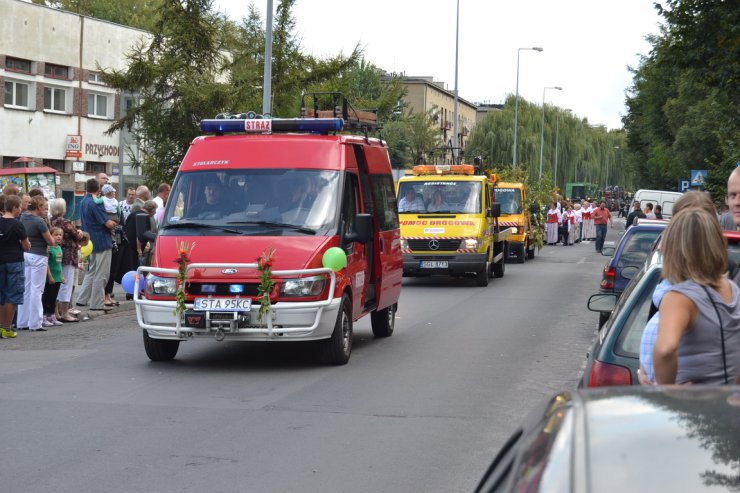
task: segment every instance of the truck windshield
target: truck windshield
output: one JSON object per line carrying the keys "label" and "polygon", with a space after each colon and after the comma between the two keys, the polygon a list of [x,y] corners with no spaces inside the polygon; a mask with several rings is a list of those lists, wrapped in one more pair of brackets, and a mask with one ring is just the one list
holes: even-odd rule
{"label": "truck windshield", "polygon": [[230,170],[208,170],[178,174],[168,200],[162,223],[162,230],[187,228],[188,223],[201,225],[193,228],[202,231],[209,231],[204,226],[227,226],[220,231],[227,232],[236,230],[249,234],[280,235],[321,233],[336,229],[339,198],[339,175],[338,171],[282,169],[234,169]]}
{"label": "truck windshield", "polygon": [[514,188],[495,188],[495,201],[500,204],[501,212],[503,214],[522,214],[522,207],[521,190]]}
{"label": "truck windshield", "polygon": [[481,190],[481,183],[477,181],[433,181],[408,181],[400,183],[398,193],[398,207],[399,213],[424,213],[428,212],[445,213],[466,213],[473,214],[480,213],[482,209]]}

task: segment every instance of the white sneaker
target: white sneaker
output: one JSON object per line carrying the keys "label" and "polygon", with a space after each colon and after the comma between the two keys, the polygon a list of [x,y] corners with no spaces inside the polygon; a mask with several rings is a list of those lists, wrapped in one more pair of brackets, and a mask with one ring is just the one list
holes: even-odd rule
{"label": "white sneaker", "polygon": [[58,320],[55,315],[52,315],[49,317],[49,321],[55,326],[60,326],[64,325],[62,321]]}
{"label": "white sneaker", "polygon": [[54,326],[54,323],[49,320],[49,317],[44,317],[42,321],[42,327],[50,327]]}

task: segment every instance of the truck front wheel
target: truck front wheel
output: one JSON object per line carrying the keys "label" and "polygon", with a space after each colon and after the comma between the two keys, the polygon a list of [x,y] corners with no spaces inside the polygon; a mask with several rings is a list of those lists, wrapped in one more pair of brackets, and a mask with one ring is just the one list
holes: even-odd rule
{"label": "truck front wheel", "polygon": [[332,365],[343,365],[347,363],[350,357],[352,347],[353,329],[351,309],[351,304],[348,296],[344,293],[339,309],[334,329],[332,335],[329,339],[322,341],[323,358],[326,363]]}
{"label": "truck front wheel", "polygon": [[526,245],[527,244],[523,243],[517,247],[517,252],[516,257],[518,265],[519,264],[523,264],[525,261],[526,249]]}
{"label": "truck front wheel", "polygon": [[500,262],[496,262],[493,266],[493,273],[495,278],[501,278],[504,276],[506,263],[505,260],[508,256],[508,244],[505,242],[504,246],[502,247],[503,251],[503,257]]}
{"label": "truck front wheel", "polygon": [[489,282],[489,275],[491,267],[489,259],[485,263],[481,269],[476,275],[476,284],[481,287],[488,286]]}
{"label": "truck front wheel", "polygon": [[527,259],[531,259],[530,260],[535,258],[535,248],[537,247],[529,242],[527,244]]}
{"label": "truck front wheel", "polygon": [[145,350],[148,357],[153,361],[170,361],[176,356],[179,347],[180,341],[174,340],[167,340],[152,338],[149,336],[147,330],[143,330],[143,337]]}

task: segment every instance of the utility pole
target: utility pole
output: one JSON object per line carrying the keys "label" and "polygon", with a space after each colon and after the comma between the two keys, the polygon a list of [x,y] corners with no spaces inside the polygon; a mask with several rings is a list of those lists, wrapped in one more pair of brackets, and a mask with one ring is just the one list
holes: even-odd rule
{"label": "utility pole", "polygon": [[271,71],[272,49],[273,13],[273,4],[272,0],[267,0],[266,25],[265,53],[264,60],[263,85],[263,104],[262,113],[264,117],[269,117],[271,114]]}

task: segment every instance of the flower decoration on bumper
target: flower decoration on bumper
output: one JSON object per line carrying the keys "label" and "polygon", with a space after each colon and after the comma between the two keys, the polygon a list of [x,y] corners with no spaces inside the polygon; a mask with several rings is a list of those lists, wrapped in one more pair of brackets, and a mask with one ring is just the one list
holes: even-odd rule
{"label": "flower decoration on bumper", "polygon": [[258,294],[260,297],[260,306],[258,314],[258,323],[262,324],[264,318],[269,311],[271,304],[270,295],[276,283],[272,280],[272,265],[274,261],[275,250],[271,247],[256,259],[260,273],[258,289]]}
{"label": "flower decoration on bumper", "polygon": [[193,242],[191,246],[191,244],[181,241],[178,248],[179,257],[174,260],[178,265],[176,300],[176,308],[174,314],[178,316],[184,312],[187,309],[186,304],[185,285],[187,276],[187,268],[191,261],[190,256],[197,243]]}

